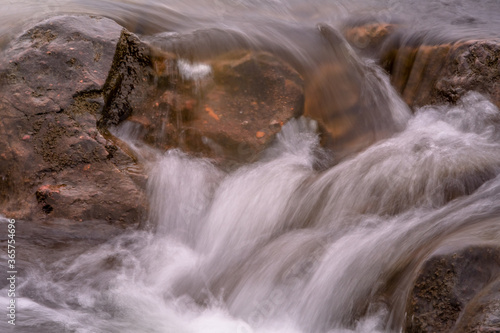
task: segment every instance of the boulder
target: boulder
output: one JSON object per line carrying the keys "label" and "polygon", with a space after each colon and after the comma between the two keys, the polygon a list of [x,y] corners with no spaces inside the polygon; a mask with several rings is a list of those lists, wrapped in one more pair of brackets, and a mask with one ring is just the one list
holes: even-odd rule
{"label": "boulder", "polygon": [[408,105],[415,107],[431,104],[454,103],[467,92],[473,90],[487,95],[496,106],[500,106],[500,64],[499,60],[500,52],[500,40],[472,40],[452,42],[433,43],[424,41],[420,43],[407,43],[401,42],[402,38],[398,37],[384,45],[380,61],[383,67],[390,73],[392,83]]}
{"label": "boulder", "polygon": [[[303,112],[304,95],[302,78],[297,72],[279,59],[272,55],[264,52],[235,51],[215,58],[207,62],[211,69],[211,77],[206,78],[207,82],[198,82],[201,99],[191,98],[193,105],[191,109],[185,107],[189,112],[186,120],[183,119],[183,127],[197,129],[190,133],[191,139],[198,140],[190,149],[201,149],[212,155],[217,152],[229,158],[246,161],[251,160],[266,148],[287,121],[294,117],[300,116]],[[192,92],[197,90],[196,84],[190,88]],[[181,73],[181,77],[186,75]]]}
{"label": "boulder", "polygon": [[97,122],[104,106],[103,89],[113,62],[115,51],[123,29],[113,21],[105,18],[84,16],[57,16],[39,23],[11,42],[0,59],[0,131],[2,138],[0,145],[0,214],[13,218],[35,220],[53,219],[58,217],[79,220],[102,219],[126,225],[136,225],[144,208],[144,195],[141,186],[127,173],[127,168],[136,164],[135,158],[124,153],[109,137],[105,138],[97,128]]}
{"label": "boulder", "polygon": [[123,225],[137,225],[146,208],[144,189],[147,177],[141,162],[126,143],[110,133],[118,126],[132,124],[139,134],[136,138],[160,151],[176,147],[199,156],[211,157],[224,163],[250,161],[269,145],[286,121],[303,113],[303,82],[301,76],[283,61],[268,53],[239,50],[228,52],[199,63],[194,63],[170,53],[153,48],[109,19],[85,16],[57,16],[41,22],[11,42],[0,59],[0,114],[2,118],[0,129],[4,138],[0,145],[0,214],[13,218],[35,220],[66,219],[77,220],[104,220]]}
{"label": "boulder", "polygon": [[446,254],[435,255],[425,262],[419,273],[407,302],[405,332],[498,332],[500,328],[500,248],[489,246],[473,246],[461,250]]}
{"label": "boulder", "polygon": [[500,40],[473,40],[462,43],[457,43],[451,48],[440,76],[435,85],[435,91],[433,95],[437,99],[441,98],[441,100],[455,102],[469,90],[474,90],[486,94],[497,107],[500,107]]}

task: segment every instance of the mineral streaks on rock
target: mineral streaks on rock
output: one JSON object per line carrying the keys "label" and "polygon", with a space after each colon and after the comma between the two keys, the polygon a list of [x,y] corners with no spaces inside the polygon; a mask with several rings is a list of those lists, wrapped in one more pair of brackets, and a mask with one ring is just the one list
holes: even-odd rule
{"label": "mineral streaks on rock", "polygon": [[487,95],[496,105],[500,107],[500,42],[495,40],[470,40],[449,43],[410,45],[389,44],[382,53],[381,64],[390,72],[393,85],[401,94],[408,105],[416,107],[431,104],[455,102],[467,92],[473,90]]}

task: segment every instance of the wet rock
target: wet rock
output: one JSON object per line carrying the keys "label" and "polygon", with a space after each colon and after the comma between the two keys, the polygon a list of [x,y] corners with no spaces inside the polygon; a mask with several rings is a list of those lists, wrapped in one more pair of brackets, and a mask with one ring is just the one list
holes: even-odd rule
{"label": "wet rock", "polygon": [[467,248],[453,253],[433,256],[426,262],[420,271],[408,300],[405,332],[500,332],[500,247],[477,246]]}
{"label": "wet rock", "polygon": [[151,80],[155,73],[153,69],[152,56],[149,47],[143,43],[134,35],[126,31],[123,31],[117,45],[113,63],[103,90],[105,100],[105,104],[100,121],[100,126],[104,128],[112,125],[116,125],[131,115],[133,110],[140,108],[140,104],[143,100],[142,95],[144,92],[142,86],[150,87],[145,83]]}
{"label": "wet rock", "polygon": [[267,147],[277,133],[281,130],[281,126],[292,118],[300,116],[303,112],[304,93],[302,79],[297,72],[279,59],[267,53],[261,52],[247,52],[243,51],[231,53],[215,58],[208,63],[212,69],[211,77],[207,78],[206,88],[202,88],[200,92],[203,96],[194,106],[184,126],[196,128],[200,137],[206,144],[202,149],[213,147],[212,151],[222,149],[225,156],[234,156],[238,159],[246,160],[250,159]]}
{"label": "wet rock", "polygon": [[305,115],[317,121],[321,131],[322,145],[338,152],[342,152],[346,155],[359,150],[367,146],[375,141],[372,131],[365,128],[365,133],[368,133],[368,138],[362,135],[358,136],[358,131],[356,125],[360,123],[359,119],[363,116],[364,110],[361,99],[361,94],[362,84],[360,76],[356,72],[351,71],[351,66],[346,67],[339,63],[322,65],[311,77],[306,84],[305,103]]}
{"label": "wet rock", "polygon": [[32,220],[43,220],[61,217],[77,220],[90,219],[101,219],[128,225],[137,223],[144,205],[144,196],[140,187],[134,183],[126,171],[127,167],[135,164],[134,158],[124,153],[108,138],[104,138],[96,126],[104,105],[103,91],[113,60],[117,44],[123,29],[113,21],[104,18],[83,16],[58,16],[39,23],[11,42],[0,59],[0,130],[3,139],[0,145],[0,213],[6,216]]}
{"label": "wet rock", "polygon": [[487,94],[496,105],[500,108],[500,41],[486,40],[482,41],[469,41],[465,43],[455,45],[450,51],[442,72],[435,86],[436,88],[435,97],[454,102],[460,98],[467,90],[474,90]]}
{"label": "wet rock", "polygon": [[497,278],[496,280],[488,285],[471,300],[464,310],[455,327],[455,331],[464,333],[471,332],[487,332],[491,333],[500,331],[500,278]]}
{"label": "wet rock", "polygon": [[487,95],[496,105],[500,107],[500,64],[499,60],[500,52],[500,42],[496,40],[471,40],[448,43],[438,43],[406,44],[392,41],[385,46],[381,60],[382,65],[390,72],[393,85],[401,94],[408,105],[417,107],[429,104],[454,103],[468,91],[473,90]]}
{"label": "wet rock", "polygon": [[[144,47],[142,42],[132,36],[125,36],[123,44],[129,45],[125,52],[121,53],[121,61],[114,60],[124,68],[129,67],[135,70],[117,69],[119,79],[108,81],[106,91],[111,91],[108,95],[102,124],[104,127],[118,123],[128,115],[127,121],[135,124],[134,131],[140,140],[162,150],[177,147],[200,156],[205,156],[224,161],[250,161],[268,145],[284,123],[293,117],[301,115],[303,111],[303,87],[302,79],[298,73],[281,60],[265,52],[234,51],[196,63],[178,57],[172,54]],[[108,109],[108,105],[117,105]]]}
{"label": "wet rock", "polygon": [[11,104],[22,110],[27,116],[54,112],[60,112],[74,106],[74,96],[80,96],[101,90],[106,78],[122,28],[112,21],[104,18],[92,18],[84,16],[58,16],[45,21],[30,29],[10,44],[2,58],[2,82],[8,86],[10,94],[5,94],[4,98]]}

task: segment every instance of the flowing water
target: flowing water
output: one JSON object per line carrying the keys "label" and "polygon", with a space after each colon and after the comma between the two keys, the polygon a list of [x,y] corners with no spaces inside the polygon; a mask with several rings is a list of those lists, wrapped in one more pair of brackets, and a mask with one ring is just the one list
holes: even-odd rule
{"label": "flowing water", "polygon": [[[381,20],[401,20],[417,31],[432,27],[440,37],[445,30],[451,37],[485,36],[500,25],[498,1],[421,1],[316,1],[313,5],[301,0],[285,2],[273,0],[149,1],[49,1],[14,1],[6,3],[0,34],[5,40],[29,22],[56,12],[75,13],[89,12],[108,16],[187,58],[201,58],[242,45],[277,53],[295,66],[307,80],[308,74],[329,60],[328,54],[337,52],[336,60],[354,69],[365,96],[373,100],[373,109],[364,114],[355,136],[370,131],[376,138],[374,145],[342,159],[321,148],[316,123],[304,117],[288,122],[259,160],[227,171],[207,159],[192,157],[176,149],[160,153],[138,142],[129,123],[112,130],[144,159],[149,175],[147,187],[151,209],[140,230],[126,233],[77,254],[26,263],[18,285],[16,332],[86,332],[231,333],[284,332],[288,333],[401,332],[404,323],[406,300],[419,267],[433,253],[450,251],[470,244],[500,244],[500,110],[478,93],[468,93],[454,106],[423,107],[412,114],[389,85],[387,76],[370,60],[358,58],[348,46],[330,46],[342,24],[370,15]],[[325,88],[324,93],[338,98],[339,81]],[[8,302],[6,286],[0,293],[2,307]],[[13,327],[1,320],[0,331],[9,332]],[[207,43],[197,43],[199,34],[208,38]],[[318,22],[329,24],[317,30]]]}

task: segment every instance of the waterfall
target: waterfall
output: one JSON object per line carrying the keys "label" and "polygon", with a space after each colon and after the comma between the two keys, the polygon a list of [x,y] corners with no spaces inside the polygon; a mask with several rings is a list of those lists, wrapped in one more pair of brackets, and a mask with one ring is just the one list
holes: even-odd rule
{"label": "waterfall", "polygon": [[[420,268],[435,253],[445,253],[465,245],[498,245],[500,237],[500,110],[483,95],[469,91],[454,104],[424,106],[411,111],[391,85],[389,76],[373,60],[359,56],[338,33],[340,22],[352,14],[376,8],[395,16],[397,12],[378,1],[322,1],[310,6],[305,1],[251,0],[175,1],[168,5],[158,1],[102,1],[53,1],[44,10],[102,13],[158,43],[166,30],[171,38],[161,46],[179,53],[183,78],[199,79],[211,74],[211,68],[201,61],[213,52],[241,47],[275,53],[294,66],[306,80],[315,80],[314,73],[340,61],[347,73],[344,78],[359,85],[359,95],[367,101],[363,111],[349,119],[353,129],[346,138],[370,138],[355,149],[333,151],[322,147],[318,122],[307,115],[289,120],[262,154],[254,161],[226,168],[210,158],[195,156],[179,149],[158,150],[140,141],[140,126],[126,121],[109,131],[127,145],[146,166],[149,209],[138,230],[129,230],[97,245],[79,247],[48,260],[26,259],[26,268],[17,285],[17,321],[14,329],[3,318],[0,323],[1,332],[158,333],[384,333],[403,332],[406,303]],[[344,94],[341,80],[327,84],[320,80],[317,104],[327,109],[334,99]],[[200,45],[195,32],[203,27],[215,29],[206,45]],[[0,291],[0,305],[9,304],[5,280]],[[417,6],[406,3],[399,11],[403,18]],[[450,26],[446,14],[442,22],[434,15],[435,27]],[[330,24],[316,28],[318,18]],[[0,47],[7,32],[0,29]],[[12,4],[12,12],[27,13]],[[8,255],[2,251],[1,260],[7,263]],[[6,225],[7,217],[1,217],[0,227]],[[172,31],[186,33],[176,38]]]}

